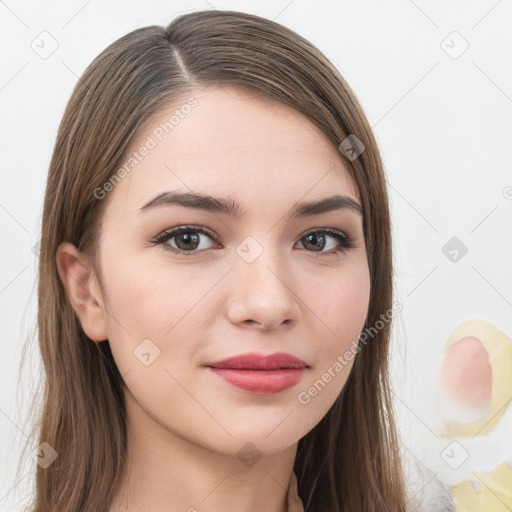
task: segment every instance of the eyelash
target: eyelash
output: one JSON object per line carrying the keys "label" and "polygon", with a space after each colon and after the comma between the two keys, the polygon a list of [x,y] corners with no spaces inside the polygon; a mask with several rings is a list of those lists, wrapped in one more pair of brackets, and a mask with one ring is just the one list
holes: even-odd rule
{"label": "eyelash", "polygon": [[[209,231],[199,226],[183,226],[166,231],[160,234],[150,241],[153,245],[163,245],[163,248],[170,251],[175,254],[181,254],[187,256],[192,256],[198,254],[197,250],[185,251],[178,249],[166,244],[167,241],[182,233],[191,231],[205,235],[217,242],[217,238]],[[338,247],[329,251],[318,251],[320,252],[311,251],[313,254],[328,255],[339,253],[345,253],[356,246],[351,237],[337,230],[330,228],[318,228],[309,231],[302,235],[299,241],[311,234],[326,233],[338,242]],[[208,251],[213,249],[207,249],[203,251]]]}

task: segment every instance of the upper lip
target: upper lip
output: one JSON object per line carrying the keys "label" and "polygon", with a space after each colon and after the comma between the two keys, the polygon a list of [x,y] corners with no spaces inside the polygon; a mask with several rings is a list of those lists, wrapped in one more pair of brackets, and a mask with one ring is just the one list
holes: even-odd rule
{"label": "upper lip", "polygon": [[276,353],[266,356],[255,353],[248,353],[236,356],[220,361],[205,363],[204,366],[216,368],[235,369],[271,370],[286,369],[295,369],[306,368],[308,365],[300,359],[288,353]]}

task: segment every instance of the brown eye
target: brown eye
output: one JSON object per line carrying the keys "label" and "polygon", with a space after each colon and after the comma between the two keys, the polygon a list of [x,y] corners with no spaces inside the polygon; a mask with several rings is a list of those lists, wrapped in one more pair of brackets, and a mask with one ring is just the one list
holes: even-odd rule
{"label": "brown eye", "polygon": [[153,243],[163,245],[165,249],[178,254],[193,255],[211,248],[212,247],[200,247],[203,239],[214,239],[212,235],[204,229],[200,227],[188,226],[183,226],[163,233],[154,239]]}
{"label": "brown eye", "polygon": [[200,240],[200,235],[191,231],[185,231],[187,232],[182,232],[174,235],[175,243],[178,249],[183,250],[195,250],[199,246]]}
{"label": "brown eye", "polygon": [[[315,252],[330,254],[338,252],[345,252],[354,247],[354,245],[351,238],[339,231],[331,229],[323,229],[310,232],[302,237],[300,241],[305,249]],[[337,242],[329,244],[328,239],[333,239]],[[330,246],[328,251],[323,250],[326,246]]]}
{"label": "brown eye", "polygon": [[[164,232],[151,241],[155,245],[162,245],[165,249],[177,254],[188,255],[197,255],[202,252],[212,249],[212,246],[204,246],[206,242],[202,242],[203,239],[208,240],[217,241],[216,237],[204,228],[193,226],[181,226]],[[317,229],[302,236],[299,241],[305,250],[323,255],[327,255],[346,252],[355,246],[351,238],[340,231],[333,229]]]}

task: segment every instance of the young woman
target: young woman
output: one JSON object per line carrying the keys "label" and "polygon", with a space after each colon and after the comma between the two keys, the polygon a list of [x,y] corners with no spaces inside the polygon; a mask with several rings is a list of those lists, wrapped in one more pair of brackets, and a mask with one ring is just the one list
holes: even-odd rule
{"label": "young woman", "polygon": [[388,346],[393,309],[390,223],[384,173],[376,142],[363,112],[347,83],[321,52],[291,30],[258,16],[228,11],[205,11],[179,16],[166,27],[152,26],[137,29],[111,44],[88,67],[73,92],[60,125],[48,177],[43,216],[39,274],[39,340],[47,381],[39,431],[39,456],[33,512],[54,511],[266,511],[405,511],[406,495],[388,380]]}

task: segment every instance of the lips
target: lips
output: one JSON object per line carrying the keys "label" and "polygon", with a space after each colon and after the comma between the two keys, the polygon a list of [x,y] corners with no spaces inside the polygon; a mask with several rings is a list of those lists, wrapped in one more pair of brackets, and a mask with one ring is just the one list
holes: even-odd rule
{"label": "lips", "polygon": [[207,363],[203,366],[217,368],[247,370],[266,370],[295,369],[306,368],[308,365],[300,359],[287,353],[277,353],[265,356],[254,353],[251,353],[229,358],[224,360],[211,363]]}
{"label": "lips", "polygon": [[209,371],[231,385],[252,393],[268,395],[283,391],[297,384],[302,378],[308,366],[304,361],[286,353],[278,353],[267,356],[251,353],[205,364]]}

